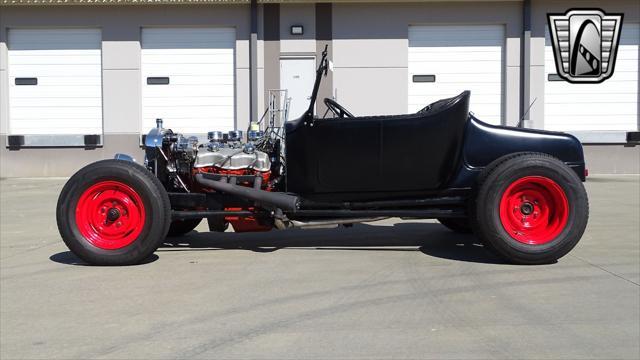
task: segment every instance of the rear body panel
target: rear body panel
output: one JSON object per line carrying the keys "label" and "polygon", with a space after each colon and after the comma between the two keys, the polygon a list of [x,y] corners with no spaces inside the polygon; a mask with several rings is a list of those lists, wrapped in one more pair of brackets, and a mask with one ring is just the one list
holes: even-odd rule
{"label": "rear body panel", "polygon": [[470,115],[466,126],[461,164],[456,176],[447,187],[454,188],[461,188],[472,187],[476,176],[489,164],[499,158],[509,154],[521,152],[535,152],[549,154],[561,160],[575,172],[581,180],[585,181],[585,163],[582,145],[576,137],[566,133],[492,125],[485,123]]}

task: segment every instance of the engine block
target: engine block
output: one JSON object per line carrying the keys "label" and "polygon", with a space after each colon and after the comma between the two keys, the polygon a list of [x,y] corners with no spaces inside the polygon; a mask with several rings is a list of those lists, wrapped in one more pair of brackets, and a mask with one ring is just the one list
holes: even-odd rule
{"label": "engine block", "polygon": [[242,131],[231,131],[224,133],[217,131],[208,132],[208,142],[201,142],[197,137],[175,133],[170,129],[163,128],[161,119],[157,119],[157,126],[145,136],[145,165],[166,187],[168,191],[185,192],[197,191],[201,187],[195,180],[196,174],[212,174],[218,180],[231,182],[235,184],[270,191],[284,188],[284,169],[280,147],[280,140],[273,138],[261,131],[253,130],[248,132],[246,142]]}

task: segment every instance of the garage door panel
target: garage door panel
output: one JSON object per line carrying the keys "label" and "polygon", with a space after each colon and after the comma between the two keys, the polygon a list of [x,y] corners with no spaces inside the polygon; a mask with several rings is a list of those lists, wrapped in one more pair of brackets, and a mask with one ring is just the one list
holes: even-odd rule
{"label": "garage door panel", "polygon": [[67,53],[66,51],[59,51],[54,54],[46,54],[38,55],[32,54],[26,55],[14,54],[13,58],[23,66],[28,67],[29,65],[36,66],[46,65],[55,66],[84,65],[86,64],[101,65],[99,56],[101,51],[97,51],[80,55]]}
{"label": "garage door panel", "polygon": [[[480,103],[485,103],[494,105],[501,103],[495,100],[496,96],[493,94],[484,94],[475,96],[475,100]],[[425,95],[412,95],[408,97],[410,102],[417,105],[424,104],[423,106],[427,106],[430,102],[425,102]],[[459,95],[462,92],[452,91],[443,91],[442,94],[443,98],[451,97]]]}
{"label": "garage door panel", "polygon": [[547,81],[548,74],[555,74],[556,70],[553,53],[548,32],[546,41],[545,54],[545,123],[545,128],[551,130],[570,131],[629,131],[638,129],[638,44],[640,40],[640,24],[627,23],[622,26],[620,43],[613,76],[601,84],[573,84],[563,81]]}
{"label": "garage door panel", "polygon": [[[168,116],[166,121],[164,121],[165,127],[175,129],[179,128],[180,133],[190,135],[198,135],[202,136],[202,123],[203,119],[194,120],[192,117],[177,117],[169,118]],[[225,118],[211,117],[212,118],[205,119],[208,123],[215,127],[216,131],[220,131],[225,132],[234,130],[233,119],[232,117]]]}
{"label": "garage door panel", "polygon": [[496,38],[497,26],[487,25],[471,25],[467,26],[412,26],[409,30],[409,47],[426,47],[431,46],[452,47],[467,46],[472,47],[496,45]]}
{"label": "garage door panel", "polygon": [[[569,124],[578,122],[583,125],[586,130],[572,130],[575,131],[621,131],[626,132],[628,130],[624,123],[612,123],[607,121],[608,118],[600,115],[571,115],[563,117]],[[552,124],[547,130],[554,131],[560,131],[567,132],[566,128]]]}
{"label": "garage door panel", "polygon": [[[471,109],[479,118],[492,123],[500,123],[502,119],[504,30],[504,26],[484,25],[471,25],[467,26],[410,26],[409,31],[409,55],[408,59],[409,73],[409,112],[415,111],[434,101],[459,94],[466,89],[471,91]],[[435,82],[413,82],[413,75],[435,75]]]}
{"label": "garage door panel", "polygon": [[[635,58],[628,59],[624,59],[618,58],[615,63],[614,76],[615,76],[619,73],[633,73],[633,74],[637,73],[637,66],[638,64]],[[629,79],[625,75],[624,79]],[[621,77],[619,77],[618,81],[623,78]],[[637,59],[637,54],[636,57]]]}
{"label": "garage door panel", "polygon": [[[169,76],[170,80],[171,89],[178,91],[187,90],[186,87],[210,86],[214,91],[229,91],[228,87],[233,87],[234,83],[234,79],[230,77],[226,79],[222,77],[212,77],[209,79],[204,79],[196,76],[192,77]],[[162,87],[167,85],[165,85],[152,85],[152,88],[148,90],[151,95],[154,90],[161,91],[169,91]]]}
{"label": "garage door panel", "polygon": [[[92,106],[94,107],[85,106],[81,107],[75,106],[69,107],[51,107],[47,108],[47,119],[53,120],[54,119],[82,119],[95,117],[101,114],[101,106]],[[31,119],[37,117],[42,110],[41,108],[35,107],[14,107],[12,110],[12,119]]]}
{"label": "garage door panel", "polygon": [[[434,96],[435,92],[437,92],[440,98],[445,98],[450,95],[455,97],[467,89],[465,88],[470,88],[473,86],[468,86],[464,87],[459,85],[448,84],[444,84],[440,86],[433,86],[430,92],[428,89],[424,89],[419,92],[413,93],[410,98],[418,97],[424,99]],[[495,98],[501,95],[498,88],[497,91],[493,92],[487,91],[477,95],[475,101],[478,103],[485,103],[498,104],[502,103]],[[481,101],[482,98],[485,101]]]}
{"label": "garage door panel", "polygon": [[[227,96],[212,96],[202,97],[196,92],[191,92],[193,93],[182,94],[180,105],[184,108],[194,106],[233,106],[233,97]],[[149,100],[146,104],[150,106],[166,108],[175,107],[174,103],[170,101],[173,98],[178,95],[173,96],[162,94],[159,96],[148,96],[146,101]]]}
{"label": "garage door panel", "polygon": [[[609,116],[624,115],[635,116],[635,111],[631,111],[629,108],[622,106],[618,106],[622,103],[618,102],[609,103],[609,106],[603,106],[603,104],[599,102],[596,103],[592,102],[590,103],[580,103],[581,110],[585,113],[595,116],[599,115],[602,116]],[[567,105],[556,103],[547,103],[548,111],[553,112],[558,112],[563,111],[563,108]]]}
{"label": "garage door panel", "polygon": [[176,66],[172,67],[155,64],[149,64],[145,66],[145,75],[150,76],[165,76],[170,73],[173,76],[230,76],[235,78],[235,72],[233,69],[233,65],[217,66],[198,66],[197,71],[194,71],[197,64],[186,67],[182,67]]}
{"label": "garage door panel", "polygon": [[43,76],[36,76],[38,79],[38,86],[30,85],[26,85],[16,86],[15,91],[33,91],[35,92],[52,90],[46,88],[54,88],[63,87],[63,90],[70,90],[78,88],[84,91],[90,90],[96,94],[100,93],[99,89],[96,89],[95,84],[101,80],[100,77],[90,76],[85,77],[55,76]]}
{"label": "garage door panel", "polygon": [[[410,69],[425,73],[438,71],[439,73],[446,74],[476,74],[480,73],[485,74],[495,74],[495,69],[480,68],[473,72],[473,68],[469,69],[463,69],[471,62],[477,65],[477,62],[473,62],[473,58],[469,57],[466,61],[461,59],[442,62],[409,62]],[[479,66],[483,65],[486,67],[491,66],[491,63],[487,64],[481,64],[481,61]]]}
{"label": "garage door panel", "polygon": [[101,33],[99,29],[10,29],[9,33],[11,50],[18,51],[25,50],[30,52],[40,50],[49,51],[72,50],[96,50],[96,44],[99,44],[101,40]]}
{"label": "garage door panel", "polygon": [[211,84],[219,86],[226,86],[224,85],[232,86],[234,83],[234,77],[231,75],[217,75],[219,76],[212,75],[206,76],[190,75],[179,75],[175,76],[171,76],[170,81],[171,85],[179,86],[190,85],[209,85]]}
{"label": "garage door panel", "polygon": [[35,102],[28,98],[12,98],[12,108],[28,107],[37,108],[62,107],[72,108],[80,106],[83,107],[102,107],[102,100],[91,97],[85,100],[82,105],[78,105],[76,99],[67,97],[54,97],[46,98],[42,97],[36,102]]}
{"label": "garage door panel", "polygon": [[225,105],[206,105],[193,106],[186,108],[178,108],[167,106],[157,108],[165,113],[167,117],[175,119],[180,118],[196,118],[201,116],[202,111],[213,115],[209,118],[224,118],[228,119],[233,118],[233,106]]}
{"label": "garage door panel", "polygon": [[574,94],[559,93],[555,93],[552,99],[544,102],[547,104],[565,104],[569,102],[576,104],[594,103],[598,102],[602,103],[615,105],[615,104],[632,102],[636,101],[636,95],[628,92],[621,92],[618,94],[613,94],[616,96],[611,96],[607,98],[603,98],[600,94],[586,93],[577,98]]}
{"label": "garage door panel", "polygon": [[102,79],[98,76],[50,76],[44,75],[46,76],[38,75],[38,87],[61,86],[85,86],[95,88],[94,85]]}
{"label": "garage door panel", "polygon": [[480,51],[467,48],[465,52],[460,51],[422,52],[415,52],[410,62],[420,63],[426,61],[435,63],[440,62],[444,63],[455,62],[478,61],[501,61],[501,56],[498,48],[494,47],[490,47],[489,49],[480,48]]}
{"label": "garage door panel", "polygon": [[[143,48],[163,49],[229,49],[229,41],[235,41],[235,28],[144,28],[142,34]],[[186,42],[182,40],[188,39]]]}
{"label": "garage door panel", "polygon": [[[202,48],[179,48],[181,47],[168,48],[162,47],[160,43],[158,47],[152,48],[148,46],[144,47],[145,53],[146,54],[152,57],[161,56],[166,56],[183,55],[196,56],[203,55],[215,58],[220,58],[226,55],[235,53],[233,49],[225,48],[216,48],[216,52],[212,54],[210,47]],[[232,35],[227,41],[227,46],[231,46],[230,45]]]}
{"label": "garage door panel", "polygon": [[[43,134],[41,129],[46,127],[51,124],[52,120],[40,120],[32,123],[26,123],[18,128],[21,134],[27,135],[59,135],[82,134],[91,134],[93,127],[84,127],[76,125],[60,125],[52,128]],[[92,119],[88,118],[84,119],[79,118],[75,120],[79,123],[87,123]],[[54,120],[57,122],[61,122],[61,120]],[[82,144],[73,144],[77,146]]]}
{"label": "garage door panel", "polygon": [[[430,66],[422,64],[416,64],[416,66],[409,62],[409,67],[411,68],[410,75],[416,75],[433,74],[437,75],[446,74],[466,75],[483,74],[488,74],[495,75],[497,72],[489,70],[474,71],[473,68],[464,68],[461,66],[468,66],[463,63],[462,62],[458,71],[452,70],[450,65],[448,66],[444,64],[434,64],[434,66]],[[493,79],[500,82],[500,80]]]}
{"label": "garage door panel", "polygon": [[[143,132],[154,126],[156,118],[163,118],[165,126],[181,132],[193,134],[204,134],[210,130],[219,129],[224,131],[233,129],[235,114],[235,30],[223,28],[144,28],[142,34]],[[146,77],[170,77],[169,85],[147,85]]]}
{"label": "garage door panel", "polygon": [[[497,93],[501,93],[502,83],[495,80],[495,74],[446,74],[435,72],[436,77],[435,82],[430,84],[439,88],[456,85],[456,87],[465,86],[486,86],[486,90],[488,93],[492,89],[496,90]],[[427,89],[429,84],[422,84],[425,86],[419,86]],[[421,89],[416,89],[416,93],[420,93]],[[426,74],[426,71],[421,73]],[[412,77],[410,80],[413,81]]]}
{"label": "garage door panel", "polygon": [[[226,67],[218,70],[223,70],[228,71],[228,67],[233,66],[233,61],[214,61],[210,59],[195,59],[187,55],[183,57],[182,56],[182,60],[174,60],[177,62],[167,63],[166,64],[166,60],[162,61],[153,61],[145,62],[146,64],[153,65],[152,69],[160,69],[161,71],[164,69],[175,69],[180,67],[179,63],[180,64],[189,65],[203,69],[208,66],[210,67],[220,65],[226,66]],[[181,58],[180,56],[174,56],[171,58],[177,59]]]}
{"label": "garage door panel", "polygon": [[[192,96],[183,98],[182,103],[183,106],[197,106],[203,104],[208,104],[211,106],[229,106],[229,103],[233,101],[233,96]],[[171,105],[167,106],[165,97],[148,97],[146,101],[147,101],[147,105],[154,107],[171,107]]]}
{"label": "garage door panel", "polygon": [[86,103],[85,99],[92,100],[101,100],[101,91],[93,86],[38,86],[14,86],[11,90],[11,97],[17,99],[29,99],[33,102],[39,102],[41,98],[70,98],[75,99],[78,107],[83,107]]}
{"label": "garage door panel", "polygon": [[[616,79],[612,78],[600,84],[571,84],[567,82],[559,82],[550,86],[546,94],[555,95],[568,95],[573,97],[576,101],[580,100],[583,95],[596,95],[605,101],[609,99],[616,99],[618,95],[630,94],[635,97],[637,89],[637,81],[629,80],[612,82]],[[555,101],[553,96],[547,101]],[[581,85],[578,87],[575,85]]]}
{"label": "garage door panel", "polygon": [[229,106],[233,101],[233,97],[229,95],[233,90],[233,86],[229,85],[186,85],[182,86],[178,85],[151,85],[150,88],[145,91],[145,98],[163,98],[169,101],[168,105],[175,106],[184,106],[182,100],[192,97],[198,97],[202,95],[219,96],[227,99]]}
{"label": "garage door panel", "polygon": [[[102,134],[102,100],[101,33],[99,29],[9,29],[8,43],[9,75],[9,130],[11,134],[29,135],[56,134],[74,135],[91,134]],[[19,77],[37,78],[37,85],[16,85],[14,80]]]}
{"label": "garage door panel", "polygon": [[171,76],[171,83],[176,86],[195,85],[204,85],[227,86],[234,86],[234,76],[230,75],[208,76],[202,76],[192,75],[186,76],[183,75],[179,76]]}
{"label": "garage door panel", "polygon": [[[233,58],[230,58],[234,51],[225,51],[219,50],[218,54],[211,54],[201,53],[199,54],[190,52],[183,49],[178,49],[174,52],[167,52],[166,50],[156,53],[148,53],[146,56],[145,62],[149,64],[175,64],[176,61],[180,61],[184,63],[202,64],[206,63],[215,64],[221,63],[228,64],[233,63]],[[190,57],[187,59],[183,58],[186,56]]]}
{"label": "garage door panel", "polygon": [[96,76],[96,73],[100,74],[101,66],[92,64],[91,65],[85,64],[58,65],[54,66],[47,64],[43,64],[42,66],[32,65],[23,65],[13,62],[11,68],[11,77],[32,77],[49,76],[53,75],[61,77],[86,77],[101,78],[101,76]]}

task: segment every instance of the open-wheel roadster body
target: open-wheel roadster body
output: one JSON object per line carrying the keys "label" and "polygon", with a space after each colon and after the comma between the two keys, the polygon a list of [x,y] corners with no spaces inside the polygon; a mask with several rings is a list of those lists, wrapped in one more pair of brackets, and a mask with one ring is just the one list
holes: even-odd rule
{"label": "open-wheel roadster body", "polygon": [[346,225],[395,217],[405,219],[437,219],[453,231],[472,232],[491,250],[510,262],[524,264],[550,263],[565,255],[577,244],[585,229],[588,217],[588,200],[583,184],[586,172],[582,146],[575,137],[562,133],[489,125],[469,114],[469,92],[436,102],[413,114],[390,116],[354,116],[332,99],[323,100],[334,117],[319,118],[312,115],[319,85],[328,67],[325,53],[320,63],[309,109],[300,118],[286,123],[279,133],[268,128],[249,132],[246,140],[239,131],[223,134],[213,131],[205,143],[163,128],[160,120],[144,139],[146,156],[143,164],[138,164],[129,156],[118,154],[115,159],[101,161],[88,165],[73,175],[62,190],[57,207],[57,222],[63,240],[74,253],[91,264],[122,265],[139,263],[153,253],[168,236],[178,236],[194,229],[204,218],[212,231],[225,231],[230,224],[236,232],[261,231]]}

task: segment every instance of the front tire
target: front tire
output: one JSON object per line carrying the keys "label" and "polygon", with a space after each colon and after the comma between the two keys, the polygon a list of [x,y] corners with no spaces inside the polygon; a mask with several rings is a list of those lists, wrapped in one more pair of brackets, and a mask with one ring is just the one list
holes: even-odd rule
{"label": "front tire", "polygon": [[163,241],[170,225],[171,213],[168,195],[159,180],[143,167],[131,162],[119,160],[103,160],[84,167],[69,179],[59,197],[57,207],[57,225],[64,242],[72,252],[85,261],[94,265],[128,265],[140,263],[151,255]]}
{"label": "front tire", "polygon": [[437,220],[443,225],[453,232],[460,233],[464,234],[473,232],[468,218],[438,218]]}
{"label": "front tire", "polygon": [[488,172],[480,177],[482,181],[479,185],[473,213],[475,220],[472,224],[476,235],[493,250],[507,261],[518,264],[542,264],[551,263],[564,256],[577,244],[584,232],[588,221],[588,198],[582,182],[575,173],[562,162],[546,154],[532,153],[525,153],[509,157],[490,167]]}

